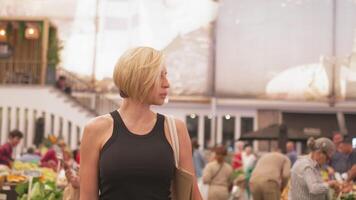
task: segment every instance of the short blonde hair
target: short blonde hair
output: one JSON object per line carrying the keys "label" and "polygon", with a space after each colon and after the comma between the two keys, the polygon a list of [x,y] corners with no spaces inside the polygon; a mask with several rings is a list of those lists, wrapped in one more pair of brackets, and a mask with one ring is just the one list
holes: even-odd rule
{"label": "short blonde hair", "polygon": [[117,63],[114,70],[113,76],[114,84],[118,87],[120,91],[120,95],[124,98],[131,98],[138,101],[143,102],[147,99],[148,95],[158,82],[163,61],[163,54],[159,51],[149,47],[137,47],[132,49],[127,50],[120,58]]}

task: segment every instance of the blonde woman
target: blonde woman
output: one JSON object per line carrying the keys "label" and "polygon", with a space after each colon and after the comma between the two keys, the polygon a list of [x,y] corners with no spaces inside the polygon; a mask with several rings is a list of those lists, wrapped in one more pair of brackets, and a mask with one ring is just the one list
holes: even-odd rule
{"label": "blonde woman", "polygon": [[[151,105],[162,105],[167,97],[169,86],[167,71],[162,53],[152,48],[146,47],[138,47],[125,52],[116,64],[113,76],[114,81],[123,99],[120,109],[94,119],[85,126],[80,153],[81,159],[80,178],[80,200],[122,200],[169,200],[171,195],[170,187],[175,169],[173,151],[170,145],[171,141],[164,116],[151,110]],[[194,175],[191,144],[186,126],[181,120],[176,120],[180,149],[179,167],[184,169]],[[202,200],[195,180],[193,194],[195,199]]]}

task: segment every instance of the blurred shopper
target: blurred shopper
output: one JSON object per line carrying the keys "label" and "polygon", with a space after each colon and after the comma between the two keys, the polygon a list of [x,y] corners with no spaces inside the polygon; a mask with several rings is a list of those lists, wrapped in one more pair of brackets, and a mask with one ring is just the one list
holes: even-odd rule
{"label": "blurred shopper", "polygon": [[192,140],[193,158],[194,163],[195,171],[196,176],[198,179],[202,177],[202,171],[204,167],[206,162],[205,161],[204,156],[203,156],[201,151],[199,150],[199,146],[198,142],[196,138],[193,138]]}
{"label": "blurred shopper", "polygon": [[235,151],[232,161],[232,166],[234,170],[237,170],[242,169],[243,165],[243,159],[242,161],[243,154],[244,142],[242,141],[237,141],[235,144]]}
{"label": "blurred shopper", "polygon": [[245,145],[244,152],[242,155],[243,165],[244,172],[247,174],[251,172],[256,163],[256,157],[253,152],[252,150],[252,146],[250,145]]}
{"label": "blurred shopper", "polygon": [[71,88],[67,82],[66,77],[62,75],[61,75],[56,82],[56,86],[55,84],[56,88],[57,88],[65,93],[69,95],[72,93],[72,89]]}
{"label": "blurred shopper", "polygon": [[244,176],[245,174],[247,184],[246,191],[248,197],[249,199],[251,195],[250,192],[250,188],[248,183],[249,183],[252,172],[256,163],[256,161],[257,159],[252,150],[252,146],[248,144],[246,145],[245,146],[244,151],[242,155],[243,162],[243,166]]}
{"label": "blurred shopper", "polygon": [[229,196],[229,187],[231,186],[232,182],[231,178],[233,170],[231,166],[227,163],[225,162],[225,158],[227,154],[227,152],[226,147],[222,146],[219,146],[214,149],[215,153],[215,160],[207,164],[203,171],[203,181],[204,183],[209,185],[208,193],[208,197],[207,200],[227,200]]}
{"label": "blurred shopper", "polygon": [[342,150],[342,144],[344,140],[344,138],[342,134],[338,132],[333,134],[333,142],[335,146],[336,150],[334,154],[331,159],[330,164],[334,171],[339,173],[341,174],[347,172],[348,167],[347,164],[348,157]]}
{"label": "blurred shopper", "polygon": [[280,199],[281,192],[286,185],[290,176],[290,171],[291,163],[288,157],[278,152],[272,152],[264,155],[259,159],[252,173],[251,180],[250,178],[251,192],[254,200],[275,200]]}
{"label": "blurred shopper", "polygon": [[295,146],[293,142],[292,141],[288,141],[290,142],[287,142],[286,146],[287,154],[286,154],[289,159],[291,162],[291,166],[293,166],[293,165],[297,159],[298,155],[295,149]]}
{"label": "blurred shopper", "polygon": [[0,165],[7,165],[10,169],[13,161],[12,155],[13,151],[13,148],[17,146],[20,142],[23,136],[23,134],[21,131],[17,130],[13,130],[9,133],[9,137],[7,143],[3,144],[0,148]]}
{"label": "blurred shopper", "polygon": [[352,142],[352,137],[345,137],[341,145],[340,149],[343,154],[347,156],[347,167],[346,171],[348,171],[350,170],[352,166],[356,164],[356,149],[353,149]]}
{"label": "blurred shopper", "polygon": [[322,166],[327,163],[335,152],[335,145],[330,139],[326,138],[320,138],[315,140],[314,138],[310,138],[307,143],[307,144],[310,149],[311,153],[308,155],[300,158],[296,162],[292,168],[291,177],[291,185],[289,193],[289,200],[327,200],[329,191],[329,188],[334,188],[338,193],[339,187],[338,181],[332,180],[324,183],[320,171]]}
{"label": "blurred shopper", "polygon": [[80,142],[78,142],[78,148],[74,150],[73,151],[73,157],[78,164],[80,164]]}
{"label": "blurred shopper", "polygon": [[336,150],[339,150],[341,143],[343,142],[344,138],[343,134],[340,133],[340,132],[336,132],[333,134],[333,138],[332,139],[335,146]]}
{"label": "blurred shopper", "polygon": [[58,154],[60,154],[64,155],[64,152],[66,148],[66,145],[64,141],[62,140],[59,141],[55,140],[54,143],[43,156],[41,159],[41,167],[46,167],[51,168],[56,171],[60,170],[59,169],[59,165]]}
{"label": "blurred shopper", "polygon": [[203,169],[204,169],[206,162],[203,155],[203,152],[200,151],[198,142],[196,138],[192,138],[192,142],[193,156],[193,160],[195,169],[195,173],[197,178],[199,190],[203,198],[206,198],[207,196],[208,186],[203,183],[202,178]]}
{"label": "blurred shopper", "polygon": [[35,154],[35,149],[33,147],[29,147],[27,150],[27,152],[20,157],[19,160],[19,161],[24,162],[33,163],[37,163],[35,164],[39,163],[39,162],[41,158],[41,156],[39,156],[36,152]]}
{"label": "blurred shopper", "polygon": [[[114,81],[123,99],[120,109],[94,119],[86,125],[81,143],[80,156],[81,161],[80,172],[80,196],[81,200],[102,199],[142,199],[146,200],[161,199],[169,199],[171,184],[175,170],[174,157],[170,143],[168,124],[165,124],[165,116],[151,111],[151,105],[162,105],[165,101],[168,93],[169,85],[163,53],[149,47],[138,47],[129,50],[124,53],[116,64],[113,76]],[[179,137],[180,151],[179,167],[195,176],[190,138],[185,123],[179,120],[175,120]],[[193,188],[193,197],[197,200],[201,199],[196,180],[194,179]]]}
{"label": "blurred shopper", "polygon": [[235,144],[235,152],[232,159],[233,174],[232,178],[233,180],[233,186],[231,194],[229,200],[242,200],[247,199],[246,182],[246,178],[243,169],[243,156],[244,152],[243,150],[245,145],[243,141],[236,141]]}
{"label": "blurred shopper", "polygon": [[68,182],[68,184],[65,188],[63,192],[63,200],[79,200],[80,198],[80,179],[78,173],[78,171],[74,170],[68,163],[64,162],[63,165],[63,169],[64,167],[66,177]]}

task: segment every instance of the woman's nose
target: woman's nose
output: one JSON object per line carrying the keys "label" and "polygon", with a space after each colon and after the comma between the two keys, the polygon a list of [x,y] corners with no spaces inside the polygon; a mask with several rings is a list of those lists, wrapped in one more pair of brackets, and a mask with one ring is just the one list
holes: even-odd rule
{"label": "woman's nose", "polygon": [[169,82],[167,78],[166,77],[163,81],[162,86],[164,88],[169,88],[170,86]]}

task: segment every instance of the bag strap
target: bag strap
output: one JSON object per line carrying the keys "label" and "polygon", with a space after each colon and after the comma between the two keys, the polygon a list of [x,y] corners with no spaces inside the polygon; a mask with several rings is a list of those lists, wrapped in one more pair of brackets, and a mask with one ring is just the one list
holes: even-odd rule
{"label": "bag strap", "polygon": [[223,167],[224,163],[223,165],[222,163],[217,171],[212,177],[209,184],[210,186],[212,183],[212,182],[214,179],[219,173]]}
{"label": "bag strap", "polygon": [[172,147],[174,153],[175,163],[176,168],[180,167],[179,166],[179,141],[178,137],[177,130],[174,118],[175,117],[166,115],[166,118],[170,134],[171,139]]}

